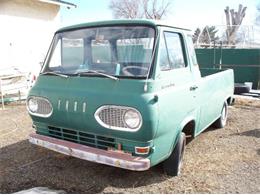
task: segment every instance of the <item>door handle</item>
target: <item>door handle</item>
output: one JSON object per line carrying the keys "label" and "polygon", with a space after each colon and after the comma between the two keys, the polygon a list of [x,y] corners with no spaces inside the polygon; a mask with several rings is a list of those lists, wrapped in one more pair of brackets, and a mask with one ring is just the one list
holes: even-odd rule
{"label": "door handle", "polygon": [[190,91],[193,91],[197,89],[199,87],[195,85],[190,87]]}

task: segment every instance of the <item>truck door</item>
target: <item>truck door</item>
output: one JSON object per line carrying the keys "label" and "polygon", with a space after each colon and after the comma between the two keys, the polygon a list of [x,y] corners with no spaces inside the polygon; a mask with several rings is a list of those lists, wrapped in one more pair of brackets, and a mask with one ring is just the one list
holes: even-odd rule
{"label": "truck door", "polygon": [[189,87],[191,95],[193,96],[193,98],[190,102],[194,105],[196,105],[196,111],[194,111],[195,118],[196,122],[195,123],[196,125],[195,130],[195,135],[199,130],[200,132],[200,122],[199,124],[201,113],[200,99],[201,83],[201,75],[199,67],[197,60],[196,54],[193,43],[192,36],[191,34],[188,34],[186,38],[187,47],[188,51],[190,68],[192,73],[192,82],[191,82]]}
{"label": "truck door", "polygon": [[[178,32],[171,32],[165,31],[161,34],[160,43],[160,47],[158,56],[159,70],[160,68],[159,74],[157,77],[160,88],[159,97],[159,111],[160,115],[159,122],[159,133],[165,135],[165,142],[167,141],[172,142],[179,131],[182,123],[187,117],[192,116],[194,111],[196,111],[195,102],[196,97],[194,90],[189,89],[193,84],[193,75],[190,68],[184,40],[183,34]],[[172,143],[164,143],[167,145]]]}

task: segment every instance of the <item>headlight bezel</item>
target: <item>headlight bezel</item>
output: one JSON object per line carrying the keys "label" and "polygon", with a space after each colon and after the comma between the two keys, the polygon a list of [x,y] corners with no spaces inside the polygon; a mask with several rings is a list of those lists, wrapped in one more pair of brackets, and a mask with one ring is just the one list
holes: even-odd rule
{"label": "headlight bezel", "polygon": [[[27,103],[27,107],[28,111],[33,112],[31,113],[36,113],[38,109],[38,103],[36,99],[35,98],[32,98],[28,99]],[[34,108],[32,110],[32,107],[36,107]],[[34,104],[36,105],[31,105]]]}
{"label": "headlight bezel", "polygon": [[[135,109],[129,109],[127,110],[126,110],[123,116],[123,121],[125,124],[129,129],[134,129],[132,130],[138,129],[138,126],[139,128],[142,121],[141,118],[142,118],[140,112],[139,112]],[[136,114],[138,120],[137,125],[130,127],[132,126],[128,124],[127,120],[129,120],[130,119],[126,119],[126,115],[130,113],[128,112],[133,112],[130,114]]]}
{"label": "headlight bezel", "polygon": [[[43,118],[47,118],[51,116],[53,112],[53,107],[51,103],[47,98],[38,96],[29,96],[26,101],[26,106],[27,110],[29,113],[30,114],[34,116],[42,117]],[[50,112],[47,114],[42,114],[38,112],[37,114],[37,112],[39,108],[39,101],[44,101],[48,104],[50,108]],[[29,101],[31,100],[34,99],[36,101],[38,105],[37,104],[37,109],[36,111],[32,111],[29,106]]]}
{"label": "headlight bezel", "polygon": [[[102,126],[108,129],[121,131],[134,132],[138,131],[142,126],[143,121],[141,113],[136,109],[132,107],[125,106],[109,105],[103,105],[97,109],[94,115],[95,118],[98,123]],[[120,124],[122,124],[125,126],[117,126],[106,123],[107,121],[106,122],[101,119],[100,114],[103,111],[107,109],[118,109],[120,113]],[[124,118],[126,112],[128,112],[129,111],[133,111],[137,113],[139,117],[139,121],[140,119],[138,126],[135,128],[129,128],[127,124],[125,123]],[[119,118],[112,118],[110,115],[110,120],[116,120]],[[112,116],[114,115],[112,114],[111,114]]]}

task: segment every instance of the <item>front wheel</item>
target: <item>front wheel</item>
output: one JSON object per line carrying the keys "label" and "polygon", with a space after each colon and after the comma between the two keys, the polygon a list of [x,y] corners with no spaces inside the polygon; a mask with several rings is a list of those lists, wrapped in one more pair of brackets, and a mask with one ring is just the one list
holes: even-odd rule
{"label": "front wheel", "polygon": [[186,143],[186,138],[185,133],[182,132],[180,135],[180,136],[176,145],[169,158],[163,162],[163,168],[166,174],[172,176],[176,176],[180,175],[180,171],[181,169],[183,156]]}
{"label": "front wheel", "polygon": [[222,109],[221,114],[221,116],[215,121],[214,126],[217,128],[221,128],[225,127],[227,121],[228,111],[228,106],[227,102],[225,102]]}

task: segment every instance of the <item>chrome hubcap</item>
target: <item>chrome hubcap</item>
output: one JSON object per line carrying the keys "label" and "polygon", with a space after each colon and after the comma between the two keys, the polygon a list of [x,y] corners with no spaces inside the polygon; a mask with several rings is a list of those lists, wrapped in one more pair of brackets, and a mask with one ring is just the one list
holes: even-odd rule
{"label": "chrome hubcap", "polygon": [[226,120],[227,114],[227,110],[225,104],[222,111],[222,113],[221,117],[223,122],[227,121]]}

